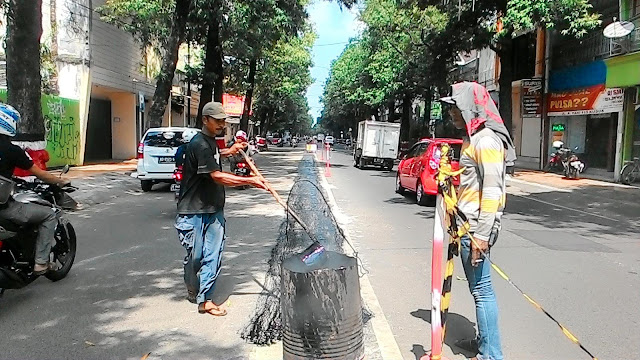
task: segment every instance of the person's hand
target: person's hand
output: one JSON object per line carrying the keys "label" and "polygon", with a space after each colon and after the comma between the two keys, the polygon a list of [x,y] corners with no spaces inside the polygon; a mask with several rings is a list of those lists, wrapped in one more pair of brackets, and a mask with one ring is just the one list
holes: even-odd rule
{"label": "person's hand", "polygon": [[264,180],[260,177],[256,176],[252,176],[247,179],[249,182],[251,186],[269,191],[268,184],[266,180]]}
{"label": "person's hand", "polygon": [[63,188],[71,184],[71,181],[69,179],[63,178],[59,178],[56,184],[57,185],[61,188]]}
{"label": "person's hand", "polygon": [[489,242],[476,239],[473,239],[476,241],[471,241],[471,262],[472,266],[476,267],[484,261],[482,253],[487,253],[489,249]]}
{"label": "person's hand", "polygon": [[231,153],[234,154],[238,153],[239,151],[244,149],[248,147],[248,143],[246,142],[242,142],[240,143],[235,143],[231,148]]}

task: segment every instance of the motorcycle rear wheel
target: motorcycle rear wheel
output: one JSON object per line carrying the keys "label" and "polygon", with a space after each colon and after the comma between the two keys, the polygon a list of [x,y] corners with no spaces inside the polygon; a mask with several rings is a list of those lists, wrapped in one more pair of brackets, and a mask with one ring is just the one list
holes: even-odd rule
{"label": "motorcycle rear wheel", "polygon": [[77,240],[75,230],[71,224],[66,224],[67,231],[64,231],[63,225],[58,225],[56,232],[56,243],[50,252],[53,256],[53,261],[58,265],[60,265],[57,270],[48,272],[44,276],[53,282],[61,280],[67,276],[70,271],[75,259],[77,247]]}

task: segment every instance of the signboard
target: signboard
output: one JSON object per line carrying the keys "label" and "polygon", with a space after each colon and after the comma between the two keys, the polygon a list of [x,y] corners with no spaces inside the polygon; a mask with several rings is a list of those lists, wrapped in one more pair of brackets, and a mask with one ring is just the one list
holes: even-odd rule
{"label": "signboard", "polygon": [[564,132],[565,130],[565,124],[561,123],[557,123],[559,124],[553,124],[552,127],[552,131],[555,132]]}
{"label": "signboard", "polygon": [[524,117],[540,117],[542,112],[542,83],[541,79],[531,79],[527,80],[522,80],[522,112]]}
{"label": "signboard", "polygon": [[432,101],[431,106],[430,119],[442,120],[442,104],[438,101]]}
{"label": "signboard", "polygon": [[138,97],[138,101],[140,112],[145,112],[145,100],[144,93],[140,92],[139,91]]}
{"label": "signboard", "polygon": [[586,88],[559,93],[553,93],[549,94],[548,108],[549,116],[565,116],[610,113],[619,112],[623,110],[624,96],[624,90],[620,88],[606,88],[604,84]]}
{"label": "signboard", "polygon": [[[245,100],[244,96],[238,96],[227,94],[223,94],[223,106],[227,115],[235,117],[239,117],[242,116],[244,107],[244,100]],[[252,115],[252,111],[250,111],[250,115]]]}

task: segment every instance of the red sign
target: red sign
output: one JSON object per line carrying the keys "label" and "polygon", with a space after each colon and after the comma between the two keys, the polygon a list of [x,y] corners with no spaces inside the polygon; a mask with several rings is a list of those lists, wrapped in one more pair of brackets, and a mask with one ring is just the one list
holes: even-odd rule
{"label": "red sign", "polygon": [[[240,117],[242,115],[244,107],[244,96],[238,96],[227,94],[223,94],[223,106],[227,115]],[[250,111],[250,115],[252,115],[252,111]]]}
{"label": "red sign", "polygon": [[548,112],[560,112],[575,111],[592,110],[598,98],[605,90],[605,85],[602,84],[579,90],[573,90],[568,92],[556,93],[549,93]]}

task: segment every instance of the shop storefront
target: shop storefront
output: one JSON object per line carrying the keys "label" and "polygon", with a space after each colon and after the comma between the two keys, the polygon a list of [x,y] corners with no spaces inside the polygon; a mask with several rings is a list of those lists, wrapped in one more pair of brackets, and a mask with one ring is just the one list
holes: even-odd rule
{"label": "shop storefront", "polygon": [[553,151],[551,147],[554,141],[560,140],[568,147],[575,151],[587,164],[589,168],[602,169],[611,173],[612,178],[620,157],[622,139],[624,94],[624,90],[619,88],[607,88],[602,84],[579,89],[575,89],[559,92],[553,92],[548,95],[547,108],[549,118],[548,151]]}

